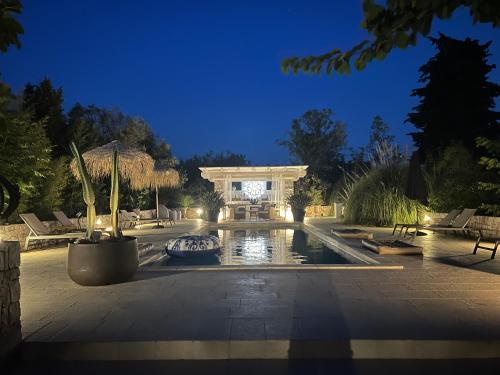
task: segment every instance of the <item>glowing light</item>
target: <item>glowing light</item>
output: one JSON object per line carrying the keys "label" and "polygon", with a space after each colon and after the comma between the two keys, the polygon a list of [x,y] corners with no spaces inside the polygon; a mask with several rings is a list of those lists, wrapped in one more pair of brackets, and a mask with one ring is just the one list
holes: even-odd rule
{"label": "glowing light", "polygon": [[224,216],[222,211],[220,211],[218,215],[218,221],[221,221],[222,220]]}
{"label": "glowing light", "polygon": [[204,211],[200,208],[196,210],[196,213],[199,215],[201,215],[203,212]]}
{"label": "glowing light", "polygon": [[112,231],[112,227],[106,227],[105,230],[107,232],[111,232]]}
{"label": "glowing light", "polygon": [[259,198],[265,193],[266,189],[266,181],[243,181],[242,184],[242,190],[245,194],[245,195],[251,199],[257,199]]}
{"label": "glowing light", "polygon": [[290,207],[287,207],[287,208],[285,212],[285,219],[288,221],[293,221],[293,215],[292,211]]}
{"label": "glowing light", "polygon": [[429,223],[431,221],[431,217],[427,215],[424,215],[424,221],[425,223]]}
{"label": "glowing light", "polygon": [[102,223],[102,222],[101,218],[97,218],[96,223],[97,225],[101,225]]}

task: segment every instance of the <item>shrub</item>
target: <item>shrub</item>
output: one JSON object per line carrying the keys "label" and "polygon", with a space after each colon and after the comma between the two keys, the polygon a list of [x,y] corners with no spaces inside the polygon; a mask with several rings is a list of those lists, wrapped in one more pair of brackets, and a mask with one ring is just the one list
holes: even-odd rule
{"label": "shrub", "polygon": [[311,204],[312,200],[311,196],[307,193],[299,190],[287,197],[286,202],[287,204],[291,206],[292,209],[304,209]]}
{"label": "shrub", "polygon": [[417,207],[421,213],[426,208],[415,201],[408,198],[404,195],[407,170],[407,166],[398,164],[386,165],[376,167],[357,175],[349,175],[348,182],[339,196],[345,205],[345,215],[344,220],[346,223],[370,225],[385,226],[391,226],[398,222],[401,223],[407,223],[416,222]]}
{"label": "shrub", "polygon": [[203,215],[208,215],[209,218],[211,214],[218,214],[221,208],[225,206],[225,201],[221,192],[215,191],[209,191],[201,194],[200,198],[201,204],[204,210]]}

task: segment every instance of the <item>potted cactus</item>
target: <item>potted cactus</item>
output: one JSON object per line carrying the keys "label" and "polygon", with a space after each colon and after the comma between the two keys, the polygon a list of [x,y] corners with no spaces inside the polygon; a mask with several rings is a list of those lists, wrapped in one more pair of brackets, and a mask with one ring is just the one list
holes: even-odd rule
{"label": "potted cactus", "polygon": [[119,193],[118,151],[114,149],[112,157],[110,207],[111,213],[111,230],[108,238],[100,237],[101,233],[94,230],[96,217],[95,204],[95,196],[85,163],[75,144],[71,142],[70,149],[76,161],[83,189],[83,198],[87,206],[86,224],[86,234],[84,238],[69,243],[68,258],[68,273],[71,279],[80,285],[107,285],[126,281],[133,277],[138,267],[138,256],[137,241],[136,237],[123,236],[119,226],[118,213],[119,202],[118,198]]}
{"label": "potted cactus", "polygon": [[209,191],[201,194],[200,198],[201,204],[204,210],[204,218],[210,222],[218,223],[218,218],[221,208],[225,206],[225,201],[221,192],[215,191]]}
{"label": "potted cactus", "polygon": [[291,208],[293,216],[295,222],[303,222],[304,220],[306,207],[310,205],[312,200],[311,196],[307,193],[302,191],[297,191],[287,197],[286,202]]}

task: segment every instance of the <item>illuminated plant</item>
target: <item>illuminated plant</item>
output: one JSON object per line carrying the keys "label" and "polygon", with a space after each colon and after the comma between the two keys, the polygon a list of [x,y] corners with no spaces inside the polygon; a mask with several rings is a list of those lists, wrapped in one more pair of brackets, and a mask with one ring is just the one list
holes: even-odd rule
{"label": "illuminated plant", "polygon": [[72,153],[76,161],[81,180],[83,193],[83,199],[87,206],[86,225],[86,238],[89,242],[93,240],[93,235],[95,224],[96,217],[95,202],[95,195],[92,186],[90,178],[84,161],[77,147],[74,142],[71,142],[70,147]]}

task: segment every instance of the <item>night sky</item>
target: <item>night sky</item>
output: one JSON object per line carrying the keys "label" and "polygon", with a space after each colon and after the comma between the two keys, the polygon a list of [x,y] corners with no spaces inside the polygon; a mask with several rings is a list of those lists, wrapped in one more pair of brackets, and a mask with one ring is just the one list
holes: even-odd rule
{"label": "night sky", "polygon": [[[66,111],[77,102],[110,108],[117,107],[127,114],[141,116],[172,146],[174,155],[181,159],[210,150],[221,151],[229,150],[246,154],[253,164],[276,164],[289,162],[287,151],[274,142],[284,137],[292,121],[308,109],[332,107],[336,118],[347,123],[349,146],[355,147],[366,143],[372,118],[379,113],[389,124],[400,145],[412,144],[407,134],[412,128],[403,122],[416,100],[410,97],[411,90],[417,86],[418,68],[435,53],[428,40],[420,39],[418,46],[404,51],[394,50],[385,61],[372,63],[363,71],[340,77],[284,75],[280,69],[280,61],[287,56],[323,53],[334,47],[349,48],[366,35],[359,25],[362,17],[361,1],[152,1],[148,2],[116,0],[56,1],[23,0],[24,10],[20,20],[25,29],[21,51],[11,47],[7,54],[0,55],[0,70],[3,79],[18,93],[27,82],[35,83],[47,76],[56,87],[63,86]],[[490,62],[500,66],[500,30],[487,25],[473,25],[466,11],[460,11],[451,20],[434,23],[433,36],[439,31],[456,38],[472,37],[483,42],[493,40]],[[500,82],[500,70],[490,74],[491,81]]]}

